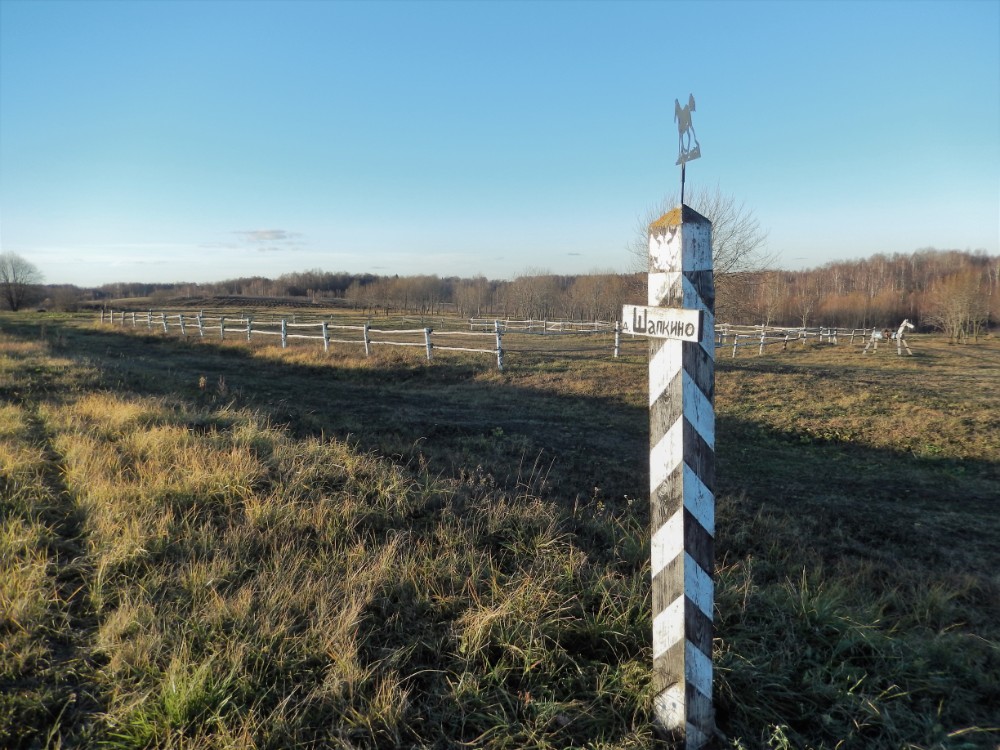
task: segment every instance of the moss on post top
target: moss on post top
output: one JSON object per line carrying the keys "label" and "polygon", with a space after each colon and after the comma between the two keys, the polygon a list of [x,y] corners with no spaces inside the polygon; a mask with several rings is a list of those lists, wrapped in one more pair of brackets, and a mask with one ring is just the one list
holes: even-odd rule
{"label": "moss on post top", "polygon": [[649,225],[649,230],[651,233],[657,230],[662,230],[678,226],[682,224],[703,223],[711,223],[708,219],[695,211],[690,207],[684,204],[670,210]]}

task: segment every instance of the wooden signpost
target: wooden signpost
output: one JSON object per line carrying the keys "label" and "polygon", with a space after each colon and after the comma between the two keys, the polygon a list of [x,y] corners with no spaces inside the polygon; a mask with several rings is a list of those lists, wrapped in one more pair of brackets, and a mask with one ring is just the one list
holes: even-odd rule
{"label": "wooden signpost", "polygon": [[[715,521],[714,306],[715,299],[710,221],[682,203],[649,226],[648,307],[626,306],[623,310],[623,328],[649,337],[650,472],[654,711],[658,730],[692,750],[707,747],[715,732],[712,692],[712,649],[714,594],[713,571]],[[700,157],[700,148],[695,156],[681,148],[684,161]]]}

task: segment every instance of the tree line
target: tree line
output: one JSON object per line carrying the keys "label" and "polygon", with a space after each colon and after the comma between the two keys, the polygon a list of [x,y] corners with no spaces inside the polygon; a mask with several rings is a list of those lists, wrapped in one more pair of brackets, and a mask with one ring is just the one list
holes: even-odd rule
{"label": "tree line", "polygon": [[615,320],[623,306],[637,297],[639,285],[638,275],[607,272],[582,275],[557,275],[542,269],[530,269],[509,280],[490,280],[483,276],[469,278],[416,275],[412,276],[335,273],[315,269],[285,274],[273,280],[261,277],[240,278],[211,283],[152,284],[134,283],[106,284],[91,291],[95,301],[149,298],[160,304],[187,298],[228,297],[306,300],[316,304],[338,304],[372,314],[410,313],[432,315],[453,312],[465,317],[486,317],[587,320]]}
{"label": "tree line", "polygon": [[938,328],[955,340],[977,337],[991,325],[1000,324],[1000,256],[990,256],[985,253],[927,248],[908,254],[878,254],[862,260],[831,262],[819,268],[801,271],[768,270],[751,274],[743,286],[754,324],[811,326],[820,325],[854,328],[894,325],[906,318],[923,329]]}
{"label": "tree line", "polygon": [[[543,269],[528,269],[511,280],[490,280],[485,277],[393,276],[312,270],[284,274],[276,278],[248,277],[209,283],[115,283],[85,290],[71,285],[43,285],[36,268],[22,258],[6,252],[0,259],[0,302],[10,310],[32,304],[53,309],[74,309],[81,304],[106,304],[112,300],[144,299],[143,304],[166,305],[184,300],[216,297],[267,298],[342,305],[373,314],[411,313],[424,314],[456,313],[464,317],[485,317],[590,320],[615,320],[623,304],[646,302],[645,274],[604,272],[581,275],[558,275]],[[846,328],[893,327],[906,317],[923,329],[939,328],[955,340],[975,338],[1000,322],[1000,257],[978,252],[926,248],[907,254],[877,254],[865,259],[832,262],[817,268],[798,271],[757,269],[724,271],[717,274],[717,319],[721,322],[797,327],[834,326]]]}

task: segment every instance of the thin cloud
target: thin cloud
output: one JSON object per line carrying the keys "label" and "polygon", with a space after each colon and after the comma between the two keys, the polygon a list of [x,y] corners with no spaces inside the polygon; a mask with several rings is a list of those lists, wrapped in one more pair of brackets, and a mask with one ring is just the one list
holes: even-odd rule
{"label": "thin cloud", "polygon": [[297,249],[302,246],[300,239],[303,235],[301,233],[282,229],[258,229],[254,230],[239,230],[232,232],[244,243],[256,246],[257,251],[266,252],[278,252]]}

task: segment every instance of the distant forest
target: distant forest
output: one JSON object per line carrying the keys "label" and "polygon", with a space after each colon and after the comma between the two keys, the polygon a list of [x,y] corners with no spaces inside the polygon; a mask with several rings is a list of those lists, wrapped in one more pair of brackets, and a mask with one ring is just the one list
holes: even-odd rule
{"label": "distant forest", "polygon": [[[923,329],[938,328],[958,337],[976,335],[1000,323],[1000,257],[969,251],[925,249],[908,254],[875,255],[866,259],[832,262],[818,268],[799,271],[770,270],[732,273],[718,279],[717,321],[721,322],[807,327],[820,325],[844,327],[893,326],[906,317]],[[380,314],[399,313],[438,314],[450,311],[466,317],[487,317],[590,320],[615,320],[623,304],[646,302],[645,274],[617,274],[559,275],[529,271],[511,280],[490,280],[484,277],[390,276],[314,270],[283,274],[275,279],[260,277],[239,278],[212,283],[112,283],[93,289],[51,285],[40,290],[47,298],[43,304],[55,309],[143,300],[159,307],[216,297],[265,298],[317,304],[335,304]],[[961,330],[955,328],[955,317],[962,317]]]}

